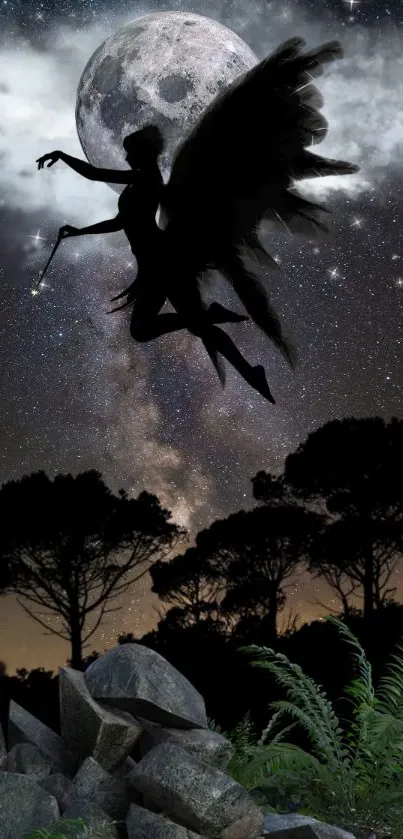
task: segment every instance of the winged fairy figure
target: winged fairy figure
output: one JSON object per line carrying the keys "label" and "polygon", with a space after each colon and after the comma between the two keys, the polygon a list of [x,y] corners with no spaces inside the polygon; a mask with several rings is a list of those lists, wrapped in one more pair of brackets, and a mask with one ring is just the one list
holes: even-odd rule
{"label": "winged fairy figure", "polygon": [[[123,142],[129,169],[121,171],[98,168],[57,150],[36,160],[40,169],[48,159],[50,167],[59,159],[88,179],[126,185],[119,198],[117,217],[82,229],[67,224],[59,230],[60,238],[124,230],[136,258],[138,271],[133,283],[112,300],[127,299],[112,312],[132,304],[130,331],[134,340],[141,343],[184,328],[201,340],[214,365],[223,386],[226,382],[223,358],[228,360],[248,383],[271,403],[275,403],[262,365],[251,366],[219,324],[252,319],[293,367],[297,356],[268,298],[265,273],[278,266],[262,245],[258,235],[261,222],[266,219],[276,227],[311,237],[316,233],[329,230],[325,218],[329,210],[302,197],[295,188],[297,180],[330,175],[348,175],[359,171],[358,165],[321,157],[306,148],[324,140],[328,125],[320,111],[323,99],[313,82],[327,64],[343,56],[341,45],[335,40],[303,54],[305,42],[297,37],[287,40],[276,51],[241,76],[213,100],[176,150],[168,184],[164,184],[157,160],[163,148],[163,136],[156,125],[148,125],[127,136]],[[229,282],[248,314],[237,314],[216,302],[208,306],[203,297],[203,286],[212,270],[220,272]],[[168,300],[175,311],[160,312]],[[163,227],[155,221],[158,207]]]}

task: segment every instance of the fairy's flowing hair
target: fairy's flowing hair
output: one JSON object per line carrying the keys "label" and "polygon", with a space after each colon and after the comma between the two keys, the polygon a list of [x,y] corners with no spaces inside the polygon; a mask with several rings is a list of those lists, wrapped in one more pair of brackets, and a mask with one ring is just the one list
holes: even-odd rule
{"label": "fairy's flowing hair", "polygon": [[135,154],[139,154],[153,152],[158,156],[161,154],[164,148],[164,140],[162,132],[158,126],[151,123],[125,137],[123,143],[124,149],[128,152]]}

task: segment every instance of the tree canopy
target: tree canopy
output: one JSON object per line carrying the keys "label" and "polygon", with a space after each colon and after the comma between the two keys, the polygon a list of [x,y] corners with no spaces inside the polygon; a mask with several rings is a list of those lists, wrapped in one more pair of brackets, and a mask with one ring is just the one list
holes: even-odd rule
{"label": "tree canopy", "polygon": [[257,507],[250,511],[240,511],[222,520],[215,521],[209,528],[202,531],[196,536],[196,545],[169,563],[155,563],[150,569],[154,589],[161,599],[181,607],[197,621],[215,610],[220,619],[225,621],[230,630],[241,623],[248,623],[252,616],[254,621],[264,619],[268,633],[275,636],[278,613],[284,605],[286,581],[308,555],[310,543],[322,521],[321,517],[298,506]]}
{"label": "tree canopy", "polygon": [[[48,630],[47,634],[55,634],[71,643],[71,663],[74,668],[82,669],[84,643],[93,635],[105,615],[117,608],[106,608],[109,601],[124,591],[146,573],[151,562],[166,556],[174,549],[184,532],[172,522],[170,512],[162,508],[157,497],[144,491],[136,498],[129,498],[123,489],[116,496],[108,489],[98,472],[91,470],[77,475],[57,475],[52,481],[43,471],[4,484],[0,490],[0,587],[4,593],[15,593],[40,606],[40,617],[18,601],[28,614]],[[45,611],[62,619],[64,633],[44,622]],[[83,637],[84,628],[90,613],[97,610],[98,614],[91,630]],[[123,579],[132,571],[137,573],[129,579]]]}
{"label": "tree canopy", "polygon": [[324,577],[339,593],[342,577],[351,582],[354,589],[361,589],[364,601],[364,615],[368,617],[373,609],[386,602],[395,589],[387,587],[392,574],[403,553],[403,496],[402,489],[403,453],[403,421],[394,418],[388,423],[377,417],[362,419],[349,418],[330,422],[313,432],[286,460],[284,476],[286,481],[302,500],[324,500],[329,514],[329,522],[313,552],[310,566],[311,570]]}

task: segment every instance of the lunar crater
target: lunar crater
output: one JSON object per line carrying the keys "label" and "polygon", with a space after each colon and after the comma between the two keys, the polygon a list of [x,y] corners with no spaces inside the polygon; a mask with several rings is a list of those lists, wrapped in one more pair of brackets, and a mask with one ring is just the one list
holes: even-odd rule
{"label": "lunar crater", "polygon": [[159,82],[158,89],[159,96],[167,102],[179,102],[192,92],[195,92],[194,84],[190,80],[179,74],[173,74],[163,79]]}

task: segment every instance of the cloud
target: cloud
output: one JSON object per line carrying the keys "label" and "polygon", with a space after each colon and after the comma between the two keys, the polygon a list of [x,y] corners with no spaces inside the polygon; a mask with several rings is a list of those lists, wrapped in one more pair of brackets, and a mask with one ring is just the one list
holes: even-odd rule
{"label": "cloud", "polygon": [[106,185],[88,182],[61,163],[38,172],[35,161],[39,156],[55,149],[61,149],[75,156],[83,157],[75,126],[75,100],[78,81],[87,57],[92,53],[103,36],[96,28],[84,33],[64,33],[60,32],[58,41],[43,52],[25,44],[0,47],[1,82],[0,87],[0,190],[9,206],[31,213],[42,213],[51,218],[78,224],[88,224],[116,213],[116,197]]}
{"label": "cloud", "polygon": [[[62,164],[38,172],[34,162],[38,156],[55,148],[61,148],[71,154],[83,157],[75,126],[75,101],[78,82],[87,60],[109,33],[98,25],[79,32],[62,26],[56,38],[40,51],[26,43],[0,46],[0,161],[0,188],[8,203],[25,211],[43,213],[77,224],[90,223],[113,214],[116,208],[116,195],[106,185],[87,182]],[[303,191],[309,188],[310,194],[321,196],[340,190],[355,195],[382,181],[391,165],[401,167],[403,163],[403,112],[400,101],[403,72],[402,39],[397,34],[375,44],[365,30],[340,32],[346,57],[334,65],[318,83],[325,100],[324,113],[330,123],[329,135],[317,148],[318,153],[358,162],[363,170],[355,176],[321,179],[303,184]],[[253,44],[247,27],[234,17],[232,24],[261,57],[295,32],[306,38],[309,47],[330,39],[322,23],[294,12],[285,31],[283,16],[270,16],[270,44],[257,43],[257,33],[253,29]],[[121,16],[110,29],[118,29],[124,21]],[[231,27],[231,17],[224,22]]]}

